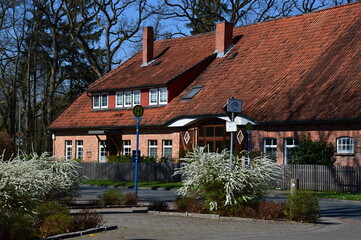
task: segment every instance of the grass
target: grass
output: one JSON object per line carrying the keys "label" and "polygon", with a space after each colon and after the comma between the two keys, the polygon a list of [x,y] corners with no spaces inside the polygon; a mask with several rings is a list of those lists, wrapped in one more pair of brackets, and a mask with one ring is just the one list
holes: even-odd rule
{"label": "grass", "polygon": [[[134,187],[134,182],[125,182],[106,180],[87,180],[82,183],[84,184],[94,185],[109,186],[122,187],[126,188],[130,188]],[[180,188],[182,185],[183,184],[179,182],[173,183],[153,182],[138,182],[138,187],[160,188],[165,188],[169,189],[174,188]]]}
{"label": "grass", "polygon": [[348,200],[361,201],[361,193],[356,193],[338,192],[330,191],[326,191],[324,192],[317,192],[315,193],[316,197],[320,198],[324,198],[341,199]]}

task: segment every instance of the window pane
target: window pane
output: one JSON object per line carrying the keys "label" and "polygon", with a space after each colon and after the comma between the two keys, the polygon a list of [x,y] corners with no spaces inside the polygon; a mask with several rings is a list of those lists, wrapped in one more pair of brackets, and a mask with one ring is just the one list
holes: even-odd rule
{"label": "window pane", "polygon": [[139,105],[140,103],[140,91],[134,91],[133,93],[134,97],[133,95],[134,99],[134,105]]}
{"label": "window pane", "polygon": [[100,107],[100,98],[99,94],[97,94],[93,96],[93,107]]}
{"label": "window pane", "polygon": [[208,148],[208,149],[210,152],[214,152],[215,151],[214,146],[214,145],[213,141],[207,141],[206,144]]}
{"label": "window pane", "polygon": [[76,158],[79,159],[83,159],[83,141],[81,140],[79,140],[76,142],[77,146]]}
{"label": "window pane", "polygon": [[199,135],[200,137],[204,137],[204,127],[200,127],[199,130]]}
{"label": "window pane", "polygon": [[222,137],[224,132],[223,130],[224,128],[220,126],[219,127],[215,127],[215,136],[220,137]]}
{"label": "window pane", "polygon": [[160,100],[159,98],[160,103],[167,103],[167,88],[160,88],[159,90]]}
{"label": "window pane", "polygon": [[199,146],[202,147],[204,147],[204,141],[202,140],[199,141]]}
{"label": "window pane", "polygon": [[131,141],[129,140],[123,140],[123,155],[131,155]]}
{"label": "window pane", "polygon": [[131,106],[132,102],[132,93],[130,92],[125,92],[125,106]]}
{"label": "window pane", "polygon": [[108,94],[102,94],[101,97],[102,97],[101,100],[101,106],[103,107],[107,107],[108,105]]}
{"label": "window pane", "polygon": [[149,157],[156,159],[157,159],[157,140],[149,140]]}
{"label": "window pane", "polygon": [[206,136],[209,137],[213,137],[214,135],[214,127],[206,127]]}
{"label": "window pane", "polygon": [[150,92],[150,103],[153,104],[157,104],[158,100],[158,93],[157,89],[151,89]]}
{"label": "window pane", "polygon": [[123,106],[123,93],[116,93],[116,105],[119,106]]}
{"label": "window pane", "polygon": [[221,152],[223,149],[223,142],[221,141],[216,141],[216,151]]}

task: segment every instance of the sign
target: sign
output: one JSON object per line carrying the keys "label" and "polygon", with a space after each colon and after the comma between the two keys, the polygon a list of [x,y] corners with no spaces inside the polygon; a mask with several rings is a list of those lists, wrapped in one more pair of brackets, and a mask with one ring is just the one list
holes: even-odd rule
{"label": "sign", "polygon": [[253,125],[249,122],[248,122],[245,127],[247,131],[251,131],[253,129]]}
{"label": "sign", "polygon": [[242,112],[242,100],[233,99],[229,99],[227,105],[227,112],[231,112],[238,113]]}
{"label": "sign", "polygon": [[236,122],[232,121],[227,121],[226,124],[226,132],[236,132],[237,130],[237,126]]}
{"label": "sign", "polygon": [[135,163],[136,163],[136,157],[138,157],[138,162],[140,159],[140,153],[141,155],[140,150],[132,150],[132,162]]}
{"label": "sign", "polygon": [[241,144],[244,138],[244,136],[241,130],[240,130],[237,135],[236,138],[239,144]]}
{"label": "sign", "polygon": [[22,138],[24,135],[24,133],[23,132],[19,130],[16,134],[16,135],[18,138]]}
{"label": "sign", "polygon": [[16,145],[18,146],[23,144],[23,139],[21,138],[16,138]]}
{"label": "sign", "polygon": [[144,113],[144,109],[141,105],[137,105],[133,107],[133,113],[135,117],[141,117]]}

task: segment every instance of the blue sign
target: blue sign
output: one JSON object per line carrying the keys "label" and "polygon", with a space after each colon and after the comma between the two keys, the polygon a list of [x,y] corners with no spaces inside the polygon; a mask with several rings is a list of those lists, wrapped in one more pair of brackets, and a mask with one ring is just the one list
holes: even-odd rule
{"label": "blue sign", "polygon": [[140,150],[136,151],[138,150],[132,150],[132,162],[135,163],[136,163],[136,159],[138,159],[139,162],[140,159],[140,154],[141,154]]}

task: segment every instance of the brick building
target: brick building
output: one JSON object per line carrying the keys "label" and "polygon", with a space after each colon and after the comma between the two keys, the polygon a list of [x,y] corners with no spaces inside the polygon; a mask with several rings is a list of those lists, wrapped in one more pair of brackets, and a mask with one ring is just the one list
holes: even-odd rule
{"label": "brick building", "polygon": [[152,28],[144,28],[143,50],[95,82],[48,127],[53,133],[54,155],[72,158],[82,158],[86,161],[106,161],[106,156],[121,154],[130,154],[135,147],[135,123],[132,107],[139,104],[145,109],[141,123],[140,134],[140,154],[159,158],[164,157],[178,158],[196,146],[207,146],[211,152],[230,147],[230,134],[225,131],[225,123],[229,119],[223,108],[229,98],[241,99],[243,103],[242,111],[235,119],[237,126],[236,136],[245,135],[243,141],[234,140],[234,148],[239,151],[247,149],[246,123],[252,123],[252,151],[258,151],[276,158],[279,164],[292,163],[292,151],[302,136],[309,136],[315,140],[321,140],[331,143],[336,147],[336,165],[361,165],[361,2],[325,9],[312,13],[236,28],[230,23],[217,23],[216,32],[180,38],[154,41]]}

